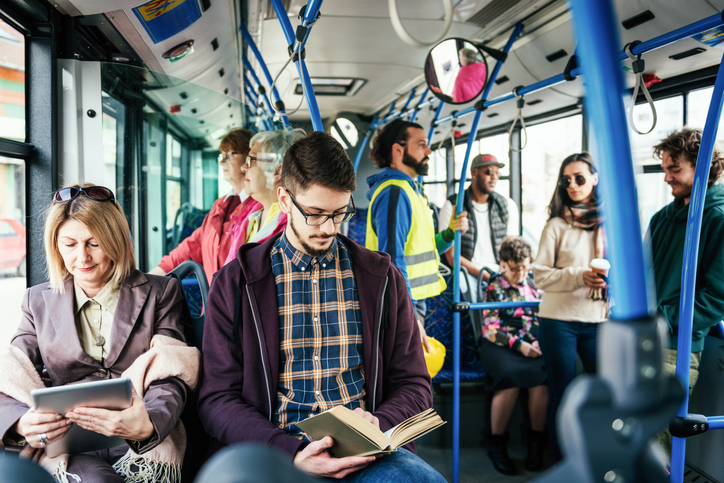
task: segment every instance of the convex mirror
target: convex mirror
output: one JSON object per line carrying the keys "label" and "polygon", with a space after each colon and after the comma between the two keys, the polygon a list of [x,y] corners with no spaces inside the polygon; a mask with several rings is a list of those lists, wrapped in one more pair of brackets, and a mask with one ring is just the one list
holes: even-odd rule
{"label": "convex mirror", "polygon": [[487,80],[488,68],[486,59],[481,49],[466,39],[458,38],[449,38],[440,42],[429,51],[424,68],[426,81],[433,94],[444,102],[452,104],[464,104],[480,97]]}

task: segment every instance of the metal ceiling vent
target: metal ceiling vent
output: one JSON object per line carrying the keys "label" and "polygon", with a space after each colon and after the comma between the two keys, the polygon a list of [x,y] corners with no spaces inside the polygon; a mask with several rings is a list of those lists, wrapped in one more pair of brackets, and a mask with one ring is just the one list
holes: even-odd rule
{"label": "metal ceiling vent", "polygon": [[[354,78],[330,78],[312,77],[311,81],[314,92],[316,96],[354,96],[359,90],[367,81],[366,79]],[[303,89],[299,79],[296,79],[295,95],[303,95]]]}
{"label": "metal ceiling vent", "polygon": [[469,18],[466,22],[485,27],[487,26],[511,9],[519,4],[523,0],[493,0]]}

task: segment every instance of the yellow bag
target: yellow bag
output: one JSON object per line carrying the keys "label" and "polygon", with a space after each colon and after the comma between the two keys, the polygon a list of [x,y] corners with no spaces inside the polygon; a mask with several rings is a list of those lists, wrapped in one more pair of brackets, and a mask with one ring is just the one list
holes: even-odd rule
{"label": "yellow bag", "polygon": [[427,352],[423,347],[424,356],[428,371],[431,378],[434,378],[443,366],[446,353],[446,349],[444,345],[436,339],[428,336],[428,341],[431,347],[431,352]]}

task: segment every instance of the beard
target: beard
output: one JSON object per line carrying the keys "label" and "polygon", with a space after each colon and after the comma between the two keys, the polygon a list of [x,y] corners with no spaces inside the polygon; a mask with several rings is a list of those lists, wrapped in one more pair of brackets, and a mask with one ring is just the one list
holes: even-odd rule
{"label": "beard", "polygon": [[429,170],[429,164],[424,163],[430,158],[426,157],[419,161],[409,154],[405,148],[404,156],[402,160],[403,164],[411,168],[419,175],[426,176]]}
{"label": "beard", "polygon": [[477,176],[474,181],[476,189],[482,194],[485,195],[490,195],[493,191],[487,185],[484,180],[483,176]]}
{"label": "beard", "polygon": [[333,238],[330,242],[329,245],[325,248],[320,249],[312,247],[305,241],[297,230],[294,223],[293,218],[290,216],[288,219],[288,223],[292,231],[301,245],[304,251],[309,255],[313,257],[319,258],[327,254],[333,242]]}

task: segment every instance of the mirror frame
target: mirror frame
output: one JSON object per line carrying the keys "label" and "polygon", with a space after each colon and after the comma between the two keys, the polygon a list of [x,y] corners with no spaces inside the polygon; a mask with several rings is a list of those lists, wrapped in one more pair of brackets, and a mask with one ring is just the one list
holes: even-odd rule
{"label": "mirror frame", "polygon": [[[484,51],[477,45],[473,42],[467,39],[459,37],[449,37],[439,42],[431,48],[426,57],[423,69],[426,83],[431,92],[439,99],[447,104],[456,105],[466,104],[479,99],[480,96],[489,82],[489,68]],[[441,92],[436,91],[435,89],[440,90],[439,84],[433,89],[430,80],[428,65],[433,69],[432,53],[435,49],[445,42],[451,41],[449,40],[461,41],[474,47],[480,55],[485,66],[486,70],[486,78],[477,94],[468,100],[460,102],[455,102],[452,97]]]}

